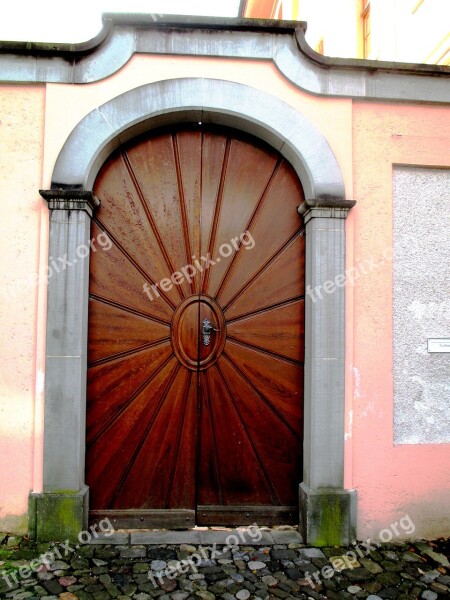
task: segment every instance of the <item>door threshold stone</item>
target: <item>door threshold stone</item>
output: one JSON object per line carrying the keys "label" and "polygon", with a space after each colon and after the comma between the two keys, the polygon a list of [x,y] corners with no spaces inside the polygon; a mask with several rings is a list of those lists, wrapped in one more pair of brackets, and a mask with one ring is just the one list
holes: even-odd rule
{"label": "door threshold stone", "polygon": [[268,546],[280,544],[303,544],[302,536],[295,528],[287,529],[241,527],[237,528],[209,528],[201,527],[183,531],[161,530],[144,531],[140,530],[121,530],[99,533],[91,539],[90,544],[101,545],[159,545],[170,544],[209,545],[213,544],[224,545],[259,546]]}

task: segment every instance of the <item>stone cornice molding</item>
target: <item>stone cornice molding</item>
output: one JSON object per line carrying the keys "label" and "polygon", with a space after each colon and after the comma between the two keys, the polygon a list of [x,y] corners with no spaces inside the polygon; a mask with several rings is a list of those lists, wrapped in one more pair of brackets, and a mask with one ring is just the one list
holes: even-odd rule
{"label": "stone cornice molding", "polygon": [[306,92],[318,95],[359,99],[443,103],[448,103],[448,87],[449,67],[438,65],[425,65],[324,57],[311,49],[305,39],[306,24],[301,22],[247,19],[237,19],[144,15],[104,14],[103,29],[94,39],[81,44],[58,44],[15,42],[0,42],[0,82],[70,83],[83,84],[102,80],[117,72],[136,54],[198,56],[251,59],[272,61],[287,80]]}
{"label": "stone cornice molding", "polygon": [[39,190],[40,195],[46,202],[49,210],[86,211],[91,218],[95,211],[100,205],[100,200],[96,197],[92,191],[89,191],[77,189],[53,189],[49,190]]}
{"label": "stone cornice molding", "polygon": [[346,219],[351,208],[355,207],[356,201],[354,200],[349,200],[338,198],[317,198],[315,199],[306,199],[298,208],[299,214],[303,216],[305,224],[314,218],[331,218]]}

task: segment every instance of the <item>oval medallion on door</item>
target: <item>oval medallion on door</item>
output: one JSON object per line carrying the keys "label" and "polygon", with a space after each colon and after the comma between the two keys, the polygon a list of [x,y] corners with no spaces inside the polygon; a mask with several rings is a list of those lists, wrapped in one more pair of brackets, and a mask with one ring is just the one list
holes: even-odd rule
{"label": "oval medallion on door", "polygon": [[226,332],[224,316],[220,307],[213,299],[203,295],[193,295],[184,300],[177,308],[172,319],[171,338],[173,350],[179,361],[187,368],[194,371],[207,369],[215,363],[222,353],[225,343]]}
{"label": "oval medallion on door", "polygon": [[86,471],[92,519],[107,515],[119,527],[183,527],[201,524],[283,523],[297,521],[298,486],[302,479],[304,316],[304,226],[296,208],[304,200],[301,185],[293,169],[276,151],[251,137],[225,128],[186,126],[152,132],[119,149],[103,164],[93,189],[102,203],[93,220],[91,238],[99,241],[91,254],[86,445]]}

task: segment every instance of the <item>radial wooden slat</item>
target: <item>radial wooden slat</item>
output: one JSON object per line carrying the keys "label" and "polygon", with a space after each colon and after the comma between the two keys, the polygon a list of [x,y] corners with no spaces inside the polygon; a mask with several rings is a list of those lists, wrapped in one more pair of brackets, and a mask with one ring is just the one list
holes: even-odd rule
{"label": "radial wooden slat", "polygon": [[[172,360],[165,363],[151,380],[151,389],[147,385],[125,405],[120,420],[111,421],[111,426],[92,442],[88,439],[88,445],[87,468],[86,477],[91,489],[91,505],[92,509],[107,508],[142,508],[136,498],[132,498],[129,504],[116,505],[115,499],[122,490],[129,470],[133,467],[135,459],[138,455],[146,436],[147,429],[152,423],[167,392],[168,384],[178,368],[176,361],[173,357]],[[138,488],[140,499],[143,493],[148,497],[151,491],[143,480]]]}
{"label": "radial wooden slat", "polygon": [[197,492],[199,504],[214,505],[223,505],[224,499],[222,487],[221,466],[219,462],[216,427],[217,423],[214,417],[214,411],[211,402],[211,397],[208,379],[204,373],[200,373],[199,398],[199,439],[197,469],[197,474],[198,488]]}
{"label": "radial wooden slat", "polygon": [[89,306],[90,314],[89,326],[90,356],[91,364],[106,360],[110,357],[115,357],[121,354],[135,352],[149,344],[155,344],[165,340],[169,342],[170,330],[169,325],[135,314],[126,311],[120,308],[106,304],[91,297]]}
{"label": "radial wooden slat", "polygon": [[254,388],[281,414],[294,430],[298,431],[302,413],[302,409],[300,400],[302,396],[302,381],[303,369],[302,365],[280,359],[272,354],[253,349],[229,340],[225,347],[224,353]]}
{"label": "radial wooden slat", "polygon": [[218,366],[229,388],[233,390],[233,399],[242,420],[246,425],[246,430],[258,454],[277,497],[281,505],[295,505],[297,492],[292,483],[296,479],[301,468],[301,454],[299,450],[300,441],[298,435],[298,429],[302,423],[297,423],[296,436],[293,431],[280,416],[278,412],[274,412],[271,408],[249,383],[247,379],[235,369],[230,361],[224,357],[219,360]]}
{"label": "radial wooden slat", "polygon": [[[244,142],[233,140],[228,143],[228,152],[225,157],[223,173],[223,185],[220,191],[210,235],[209,248],[212,260],[217,261],[213,269],[208,270],[206,281],[202,289],[211,296],[215,297],[222,278],[233,258],[233,253],[226,257],[229,251],[227,247],[222,248],[222,244],[233,248],[233,239],[236,244],[241,234],[245,231],[253,213],[262,197],[276,164],[276,156]],[[251,164],[251,175],[248,171]],[[246,202],[241,202],[244,197]]]}
{"label": "radial wooden slat", "polygon": [[[246,431],[246,425],[241,420],[225,382],[219,372],[216,365],[201,375],[201,380],[208,390],[208,396],[209,408],[214,426],[215,447],[216,457],[203,456],[203,460],[217,460],[220,482],[219,486],[222,491],[223,505],[237,505],[258,504],[267,505],[276,502],[272,496],[270,482],[266,480],[265,475]],[[199,504],[205,504],[200,493]],[[203,483],[200,479],[199,485],[201,491]],[[229,460],[232,455],[234,460]]]}
{"label": "radial wooden slat", "polygon": [[[222,281],[217,296],[222,306],[226,306],[230,299],[250,280],[254,278],[256,274],[303,225],[298,217],[297,208],[303,198],[303,192],[297,177],[291,166],[284,161],[279,161],[273,172],[272,177],[247,227],[254,241],[247,236],[245,240],[247,245],[234,255],[232,267]],[[276,226],[276,235],[272,234]]]}
{"label": "radial wooden slat", "polygon": [[127,407],[134,394],[154,376],[162,364],[173,354],[169,342],[165,342],[146,350],[140,351],[135,355],[130,355],[97,365],[88,368],[88,404],[87,425],[88,443],[101,432],[105,431],[113,419],[118,419],[123,409]]}
{"label": "radial wooden slat", "polygon": [[[146,142],[130,147],[126,153],[129,164],[129,168],[134,177],[136,187],[139,191],[143,203],[146,207],[166,262],[165,278],[170,278],[172,274],[191,262],[186,250],[185,230],[183,220],[184,205],[185,199],[180,193],[182,186],[179,177],[172,135],[165,134],[151,138]],[[177,289],[181,291],[185,298],[191,294],[191,289],[189,284],[185,279]]]}
{"label": "radial wooden slat", "polygon": [[[200,199],[201,187],[202,136],[200,132],[183,131],[173,136],[179,185],[179,192],[182,197],[184,238],[186,250],[186,265],[192,264],[194,256],[198,257],[200,249],[200,217],[201,203]],[[191,293],[200,293],[201,273],[196,272],[192,277]]]}
{"label": "radial wooden slat", "polygon": [[196,500],[196,487],[193,483],[196,479],[196,460],[198,428],[198,374],[194,371],[191,375],[190,384],[180,436],[177,456],[172,466],[173,470],[173,474],[171,478],[171,487],[167,489],[169,494],[166,500],[166,504],[172,508],[179,508],[194,507]]}
{"label": "radial wooden slat", "polygon": [[[140,270],[137,264],[126,253],[123,248],[113,244],[109,250],[102,251],[92,255],[90,273],[90,291],[91,295],[125,308],[130,308],[149,316],[159,319],[168,324],[174,311],[169,301],[162,295],[150,301],[143,291],[147,278],[146,274]],[[95,239],[101,234],[101,230],[94,221],[91,232]]]}
{"label": "radial wooden slat", "polygon": [[191,373],[179,365],[156,407],[141,439],[139,448],[133,455],[128,471],[118,494],[115,499],[115,507],[132,506],[142,508],[172,508],[166,504],[166,499],[170,499],[175,461],[178,456],[181,429],[188,399]]}
{"label": "radial wooden slat", "polygon": [[[269,309],[254,313],[242,318],[227,322],[227,334],[228,338],[245,344],[251,347],[259,348],[283,357],[302,362],[304,358],[304,347],[302,343],[304,321],[304,302],[302,298],[282,304]],[[298,336],[301,331],[302,336]]]}
{"label": "radial wooden slat", "polygon": [[240,289],[238,293],[223,307],[227,321],[243,315],[248,315],[267,307],[273,307],[292,299],[297,299],[304,296],[304,264],[299,260],[304,254],[304,237],[297,234],[288,244],[280,249],[256,274],[254,278],[250,278]]}
{"label": "radial wooden slat", "polygon": [[[108,161],[98,176],[96,184],[97,189],[101,190],[101,205],[97,212],[95,217],[101,226],[106,227],[110,233],[121,245],[128,254],[147,276],[145,279],[152,284],[160,281],[167,276],[168,268],[156,228],[152,227],[152,216],[149,212],[149,208],[140,195],[140,190],[134,179],[126,156],[114,154]],[[179,290],[175,289],[165,293],[174,306],[179,302],[180,298]]]}
{"label": "radial wooden slat", "polygon": [[[201,189],[201,217],[200,221],[201,235],[200,256],[206,257],[210,249],[210,245],[215,215],[218,214],[218,205],[221,201],[224,181],[226,174],[227,163],[230,148],[230,144],[226,136],[214,134],[205,130],[202,137],[202,171],[201,178],[202,182]],[[204,271],[202,274],[202,281],[206,280]]]}

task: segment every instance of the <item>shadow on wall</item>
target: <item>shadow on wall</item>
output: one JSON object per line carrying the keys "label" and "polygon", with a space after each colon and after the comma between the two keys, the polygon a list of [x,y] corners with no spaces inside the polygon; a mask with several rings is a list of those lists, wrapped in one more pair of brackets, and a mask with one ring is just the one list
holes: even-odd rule
{"label": "shadow on wall", "polygon": [[364,539],[368,537],[374,543],[395,543],[400,541],[429,540],[450,537],[450,515],[449,511],[450,501],[450,489],[445,490],[430,490],[429,496],[418,496],[407,503],[403,502],[398,504],[398,508],[392,514],[391,519],[383,519],[383,522],[379,522],[375,519],[360,525],[359,530],[363,529],[366,533]]}

